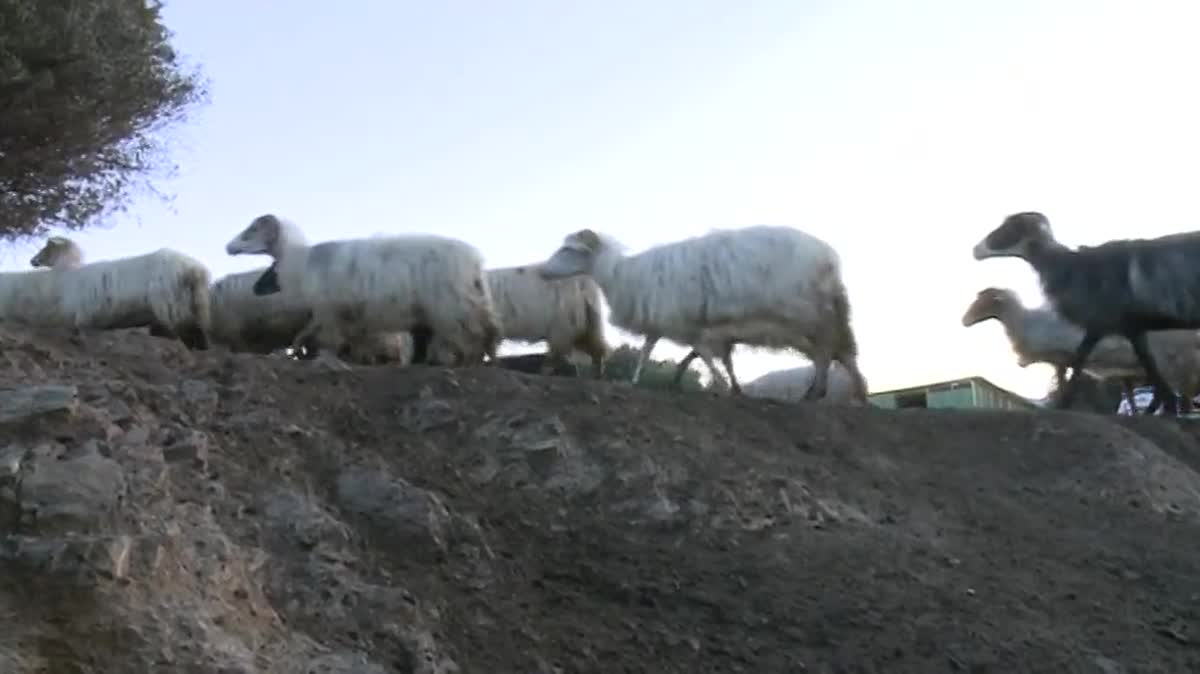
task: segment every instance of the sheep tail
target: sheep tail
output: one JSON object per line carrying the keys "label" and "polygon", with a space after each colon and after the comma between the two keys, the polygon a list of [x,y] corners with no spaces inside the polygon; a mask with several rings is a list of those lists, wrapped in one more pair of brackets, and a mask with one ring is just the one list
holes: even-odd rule
{"label": "sheep tail", "polygon": [[211,305],[210,298],[209,275],[204,268],[192,268],[187,270],[182,280],[185,291],[185,295],[190,303],[190,319],[180,328],[180,338],[189,349],[200,350],[207,350],[209,346],[208,332],[211,326]]}
{"label": "sheep tail", "polygon": [[498,348],[503,339],[503,333],[498,313],[495,308],[494,301],[489,284],[485,278],[481,276],[474,281],[475,290],[478,294],[477,303],[483,353],[490,364],[496,361]]}
{"label": "sheep tail", "polygon": [[867,384],[857,364],[858,350],[857,341],[850,324],[851,312],[848,294],[843,283],[839,280],[833,293],[834,325],[836,331],[834,357],[849,373],[852,385],[852,399],[863,403],[867,402]]}
{"label": "sheep tail", "polygon": [[484,312],[483,338],[484,354],[490,362],[494,362],[497,357],[497,352],[499,345],[502,340],[502,332],[494,312]]}
{"label": "sheep tail", "polygon": [[594,298],[587,298],[584,303],[585,325],[585,350],[592,359],[593,377],[600,378],[604,375],[604,367],[608,352],[608,346],[604,338],[604,328],[600,308]]}

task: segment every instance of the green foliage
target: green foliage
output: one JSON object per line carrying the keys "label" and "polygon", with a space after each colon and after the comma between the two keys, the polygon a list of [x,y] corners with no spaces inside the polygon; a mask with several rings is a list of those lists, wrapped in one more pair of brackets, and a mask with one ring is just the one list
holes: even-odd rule
{"label": "green foliage", "polygon": [[153,0],[0,0],[0,240],[47,234],[50,228],[82,229],[127,206],[134,186],[149,185],[149,172],[165,166],[162,132],[172,123],[182,120],[190,107],[207,99],[206,87],[198,73],[185,71],[169,41],[170,34],[160,21],[161,3]]}
{"label": "green foliage", "polygon": [[[629,381],[632,377],[638,358],[640,349],[627,345],[622,345],[612,351],[605,367],[605,379],[613,381]],[[643,369],[638,382],[638,386],[652,389],[669,390],[673,389],[673,380],[677,364],[674,360],[658,360],[651,358]],[[681,383],[681,389],[685,391],[699,391],[703,389],[698,372],[692,368],[684,373]],[[580,366],[580,376],[592,376],[590,366]]]}

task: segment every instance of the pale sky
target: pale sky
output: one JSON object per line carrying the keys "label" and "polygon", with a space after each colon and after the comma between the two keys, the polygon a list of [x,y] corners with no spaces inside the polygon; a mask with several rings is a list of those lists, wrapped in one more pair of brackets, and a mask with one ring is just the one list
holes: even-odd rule
{"label": "pale sky", "polygon": [[[1059,239],[1070,246],[1200,228],[1200,104],[1195,70],[1200,62],[1200,4],[1190,0],[834,0],[448,1],[211,0],[169,3],[165,13],[179,48],[211,77],[213,98],[179,133],[179,178],[161,186],[177,196],[170,206],[148,197],[109,227],[76,234],[92,262],[172,246],[210,264],[214,277],[266,264],[266,257],[228,257],[222,246],[255,216],[270,211],[297,221],[312,242],[390,232],[436,232],[477,245],[492,266],[532,263],[551,255],[565,234],[587,226],[606,231],[635,251],[719,228],[773,223],[794,226],[828,240],[842,256],[865,373],[873,391],[977,374],[1029,397],[1043,395],[1050,368],[1019,368],[997,322],[962,328],[959,318],[978,290],[990,285],[1013,287],[1030,304],[1042,302],[1035,276],[1021,260],[973,261],[971,247],[1010,212],[1039,209],[1049,216]],[[741,381],[802,362],[798,356],[740,350],[734,361]],[[3,269],[24,269],[37,244],[0,251]],[[654,356],[679,358],[686,350],[663,341]],[[609,341],[642,341],[611,329]]]}

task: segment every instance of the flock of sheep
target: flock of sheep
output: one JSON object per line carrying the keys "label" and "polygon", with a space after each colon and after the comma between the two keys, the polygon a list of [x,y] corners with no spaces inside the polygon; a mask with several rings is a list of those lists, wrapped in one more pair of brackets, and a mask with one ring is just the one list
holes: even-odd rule
{"label": "flock of sheep", "polygon": [[[444,236],[409,234],[309,243],[296,225],[273,214],[260,215],[226,245],[228,255],[269,255],[271,265],[211,281],[208,269],[194,258],[167,248],[143,255],[85,264],[79,246],[66,237],[51,237],[30,262],[34,270],[0,273],[0,321],[83,330],[148,327],[153,336],[178,339],[191,349],[207,349],[212,341],[231,350],[266,354],[286,349],[336,368],[347,368],[346,362],[465,365],[496,361],[501,339],[547,343],[547,353],[536,369],[547,374],[578,350],[591,358],[594,376],[601,376],[609,349],[604,336],[601,297],[608,302],[612,324],[645,338],[632,380],[636,382],[657,341],[664,338],[692,348],[676,369],[676,384],[693,359],[701,358],[718,386],[726,381],[714,362],[720,359],[732,393],[795,400],[829,399],[864,405],[867,394],[838,253],[824,241],[791,227],[761,226],[718,230],[630,255],[611,237],[586,229],[570,234],[549,258],[527,266],[485,269],[483,255],[470,244]],[[1040,361],[1053,364],[1060,379],[1071,368],[1058,405],[1069,407],[1081,370],[1101,377],[1147,378],[1156,390],[1151,409],[1175,410],[1176,390],[1187,405],[1200,387],[1200,267],[1200,232],[1069,249],[1055,241],[1045,215],[1028,212],[1010,216],[974,248],[975,259],[1015,255],[1028,261],[1039,275],[1049,307],[1027,310],[1008,289],[982,290],[962,319],[965,327],[993,317],[1002,322],[1023,367]],[[736,344],[797,350],[813,365],[769,373],[742,388],[733,370],[732,353]]]}

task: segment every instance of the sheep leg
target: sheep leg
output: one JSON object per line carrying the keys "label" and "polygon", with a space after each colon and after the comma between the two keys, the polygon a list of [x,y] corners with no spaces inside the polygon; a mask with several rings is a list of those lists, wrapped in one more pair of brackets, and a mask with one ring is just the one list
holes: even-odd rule
{"label": "sheep leg", "polygon": [[711,351],[706,347],[697,347],[695,351],[698,351],[700,357],[708,369],[714,385],[720,382],[722,389],[727,388],[724,376],[720,372],[716,367]]}
{"label": "sheep leg", "polygon": [[168,328],[164,325],[156,321],[149,324],[149,336],[172,339],[175,338],[175,334]]}
{"label": "sheep leg", "polygon": [[604,378],[605,370],[605,350],[601,348],[599,349],[593,349],[590,354],[594,379],[599,380]]}
{"label": "sheep leg", "polygon": [[319,323],[314,315],[309,321],[294,337],[290,346],[294,352],[299,352],[300,348],[315,342],[316,334],[319,329]]}
{"label": "sheep leg", "polygon": [[823,355],[819,357],[810,357],[813,367],[813,378],[808,389],[804,395],[802,400],[809,401],[820,400],[826,396],[828,387],[828,375],[831,362],[831,358]]}
{"label": "sheep leg", "polygon": [[[1146,414],[1153,414],[1162,406],[1163,400],[1161,392],[1157,388],[1154,389],[1152,398],[1145,411]],[[1136,414],[1137,411],[1136,407],[1131,407],[1132,413]]]}
{"label": "sheep leg", "polygon": [[194,324],[185,326],[178,331],[179,340],[190,350],[208,350],[210,345],[207,333],[201,326]]}
{"label": "sheep leg", "polygon": [[1066,367],[1062,365],[1055,365],[1055,385],[1056,389],[1061,390],[1066,380]]}
{"label": "sheep leg", "polygon": [[318,333],[325,332],[323,324],[315,314],[300,332],[293,339],[291,347],[295,353],[302,347],[313,345],[329,346],[333,348],[319,348],[316,356],[308,359],[328,369],[339,371],[348,371],[354,369],[339,358],[338,354],[341,349],[342,334],[334,329],[336,339],[328,340],[329,344],[323,344]]}
{"label": "sheep leg", "polygon": [[294,340],[292,347],[293,355],[300,360],[313,360],[320,352],[319,346],[314,336],[311,335],[305,339],[297,346]]}
{"label": "sheep leg", "polygon": [[411,364],[428,364],[429,352],[429,346],[433,336],[432,329],[427,326],[421,325],[413,327],[410,331],[413,346]]}
{"label": "sheep leg", "polygon": [[631,383],[636,385],[639,380],[641,372],[656,344],[659,339],[658,335],[648,335],[645,339],[636,365],[631,379]]}
{"label": "sheep leg", "polygon": [[689,367],[691,362],[700,355],[694,348],[678,363],[673,380],[673,387],[677,389],[682,388],[682,377]]}
{"label": "sheep leg", "polygon": [[735,376],[732,359],[732,355],[734,347],[734,342],[728,342],[722,356],[722,363],[728,375],[731,390],[734,395],[742,395],[742,390]]}
{"label": "sheep leg", "polygon": [[[1132,378],[1121,378],[1124,399],[1130,407],[1131,414],[1135,414],[1137,410],[1135,402],[1135,394]],[[1158,399],[1156,392],[1154,400],[1151,401],[1151,405],[1155,405]]]}
{"label": "sheep leg", "polygon": [[1069,380],[1064,384],[1062,392],[1057,402],[1057,409],[1068,409],[1073,401],[1078,391],[1079,379],[1088,358],[1102,337],[1103,333],[1088,331],[1078,345],[1070,366],[1072,371]]}
{"label": "sheep leg", "polygon": [[549,376],[553,375],[559,365],[568,366],[572,365],[570,360],[563,351],[552,349],[548,349],[546,356],[543,360],[538,373],[543,376]]}
{"label": "sheep leg", "polygon": [[[1157,395],[1161,392],[1163,400],[1163,409],[1166,414],[1174,416],[1178,411],[1177,402],[1174,392],[1166,382],[1161,374],[1149,349],[1145,331],[1126,336]],[[1148,414],[1154,413],[1148,410]]]}

